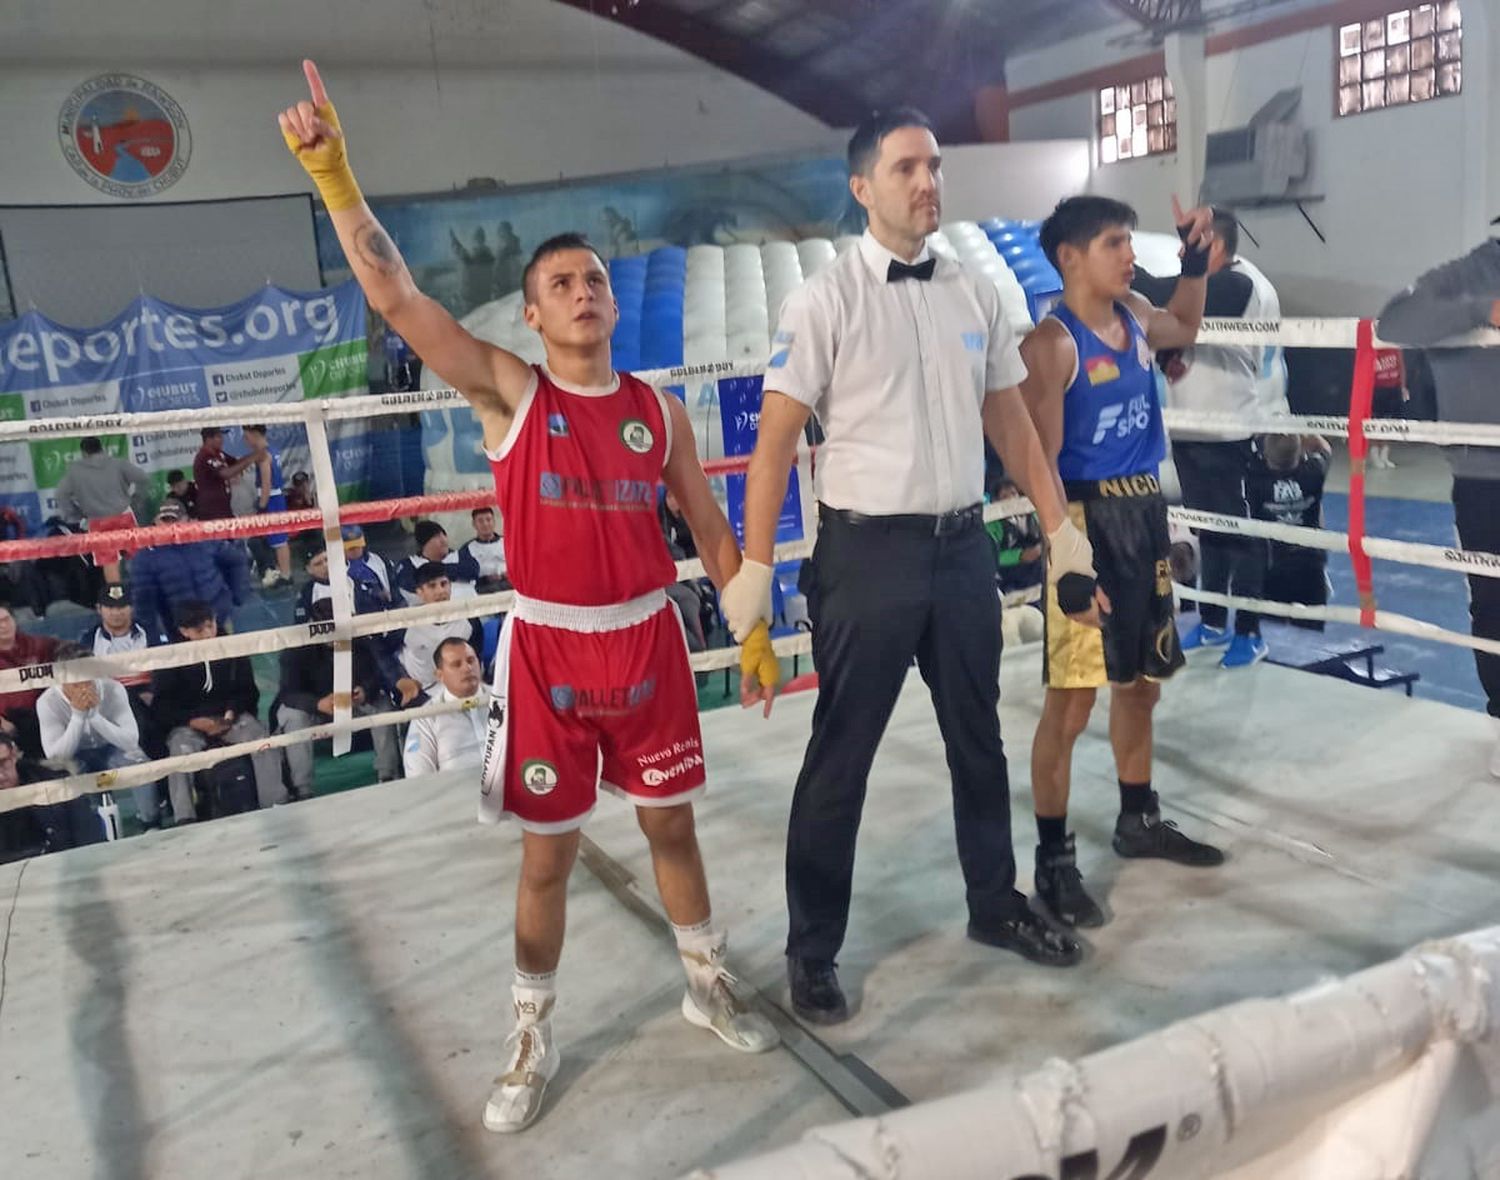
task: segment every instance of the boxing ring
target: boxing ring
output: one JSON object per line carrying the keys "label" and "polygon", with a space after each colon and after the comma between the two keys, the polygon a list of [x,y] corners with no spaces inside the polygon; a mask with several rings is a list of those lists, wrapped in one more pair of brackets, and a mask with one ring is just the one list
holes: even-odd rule
{"label": "boxing ring", "polygon": [[[1104,1085],[1083,1093],[1091,1068],[1047,1066],[1101,1052],[1253,996],[1282,996],[1385,963],[1415,945],[1491,925],[1500,866],[1500,792],[1485,771],[1494,723],[1479,715],[1264,665],[1230,676],[1193,662],[1164,695],[1157,717],[1156,775],[1169,817],[1189,818],[1230,855],[1217,873],[1116,859],[1108,848],[1116,787],[1103,716],[1078,743],[1073,806],[1081,865],[1112,915],[1079,968],[1052,972],[966,941],[944,758],[923,684],[910,676],[871,776],[842,975],[856,1013],[848,1024],[810,1035],[783,1012],[784,823],[815,697],[810,691],[781,698],[770,721],[729,709],[702,718],[711,789],[697,814],[712,890],[740,972],[785,1035],[785,1050],[758,1058],[727,1054],[676,1016],[681,977],[633,815],[611,802],[596,812],[573,888],[557,1018],[565,1061],[541,1120],[524,1135],[496,1140],[477,1118],[506,1033],[516,832],[475,825],[472,775],[405,781],[0,868],[0,1151],[7,1177],[258,1175],[501,1176],[946,1176],[1302,1175],[1289,1169],[1236,1173],[1235,1120],[1180,1110],[1153,1158],[1185,1169],[1153,1172]],[[1424,990],[1350,983],[1353,1007],[1381,1017],[1351,1024],[1348,1053],[1324,1069],[1326,1091],[1421,1060],[1430,1040],[1451,1046],[1446,1074],[1426,1087],[1430,1117],[1389,1116],[1406,1139],[1356,1175],[1395,1176],[1422,1157],[1437,1177],[1500,1161],[1492,1103],[1497,1087],[1493,937],[1475,936],[1448,955],[1470,973],[1421,964]],[[1356,460],[1349,535],[1321,532],[1311,542],[1354,556],[1361,603],[1316,609],[1259,603],[1267,614],[1344,619],[1475,648],[1483,642],[1380,610],[1367,561],[1374,554],[1496,577],[1497,558],[1363,536],[1361,461],[1366,438],[1500,444],[1500,430],[1460,424],[1367,422],[1370,326],[1347,320],[1209,325],[1205,340],[1358,345],[1350,418],[1269,416],[1251,429],[1346,434]],[[329,545],[335,620],[0,674],[11,689],[332,640],[339,693],[348,693],[349,641],[365,631],[504,610],[504,594],[356,619],[348,612],[342,546]],[[1000,712],[1010,760],[1021,889],[1029,889],[1031,808],[1025,769],[1040,707],[1040,651],[1034,646],[1006,652]],[[451,390],[265,408],[264,419],[305,423],[315,464],[327,464],[327,420],[459,403]],[[249,534],[312,525],[336,540],[339,523],[468,504],[479,492],[245,520],[190,535]],[[203,425],[216,411],[0,424],[0,440]],[[0,810],[156,780],[161,763],[4,791]],[[350,734],[400,717],[350,718],[345,697],[329,726],[270,739],[273,745]],[[1169,1100],[1191,1071],[1163,1051],[1136,1085]],[[1182,522],[1307,542],[1306,530],[1177,513]],[[659,385],[761,370],[727,362],[648,374]],[[94,548],[97,537],[0,544],[0,561],[34,555],[35,546]],[[1267,1071],[1308,1072],[1295,1040],[1266,1050]],[[188,770],[261,746],[254,743],[166,761]],[[131,530],[135,544],[189,536],[193,525]],[[1231,1097],[1231,1061],[1192,1067]],[[733,650],[693,657],[700,671],[736,665]],[[808,651],[806,635],[777,640],[781,655]],[[1311,1100],[1288,1118],[1315,1119],[1324,1109]],[[802,542],[778,550],[778,561],[806,555]],[[852,1116],[876,1121],[819,1131]],[[986,515],[1026,511],[1009,501]]]}
{"label": "boxing ring", "polygon": [[[1231,858],[1218,873],[1115,859],[1109,848],[1115,789],[1106,732],[1097,722],[1078,744],[1075,812],[1081,865],[1113,915],[1079,968],[1052,972],[966,941],[946,776],[924,687],[910,678],[872,773],[842,975],[857,1010],[848,1025],[809,1036],[777,1013],[788,1048],[762,1057],[727,1053],[676,1015],[681,973],[655,904],[646,848],[626,807],[609,800],[596,812],[573,888],[556,1026],[568,1049],[542,1118],[526,1134],[497,1140],[477,1119],[508,1026],[509,938],[519,843],[513,830],[475,825],[469,775],[399,782],[0,868],[0,920],[8,937],[0,1034],[0,1155],[12,1180],[204,1175],[672,1177],[794,1142],[812,1127],[942,1097],[1062,1058],[1077,1058],[1249,996],[1276,996],[1385,961],[1417,943],[1491,923],[1499,873],[1500,793],[1483,770],[1493,734],[1483,716],[1265,665],[1233,677],[1194,663],[1163,697],[1156,770],[1169,816],[1196,822]],[[784,1003],[784,820],[814,698],[807,692],[780,700],[770,721],[724,709],[702,718],[712,780],[698,822],[715,901],[743,979],[771,1003]],[[1025,767],[1038,710],[1038,648],[1007,653],[1000,713],[1013,767]],[[1022,888],[1029,888],[1030,797],[1012,791]]]}

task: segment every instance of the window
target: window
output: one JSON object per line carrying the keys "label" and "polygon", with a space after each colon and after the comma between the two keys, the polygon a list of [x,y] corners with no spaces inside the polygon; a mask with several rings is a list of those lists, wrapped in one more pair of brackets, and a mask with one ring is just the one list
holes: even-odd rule
{"label": "window", "polygon": [[1461,93],[1462,77],[1462,24],[1459,0],[1439,0],[1433,3],[1395,10],[1384,16],[1339,27],[1336,112],[1339,117]]}
{"label": "window", "polygon": [[1099,91],[1098,136],[1100,164],[1106,164],[1122,160],[1174,152],[1177,147],[1176,105],[1171,80],[1163,76],[1155,76],[1135,83],[1105,88]]}

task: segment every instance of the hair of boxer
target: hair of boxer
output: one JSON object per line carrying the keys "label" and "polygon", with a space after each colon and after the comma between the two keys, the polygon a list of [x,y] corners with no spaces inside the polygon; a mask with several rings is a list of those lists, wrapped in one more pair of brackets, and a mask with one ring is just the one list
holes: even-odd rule
{"label": "hair of boxer", "polygon": [[1113,226],[1123,226],[1134,230],[1138,223],[1137,213],[1129,204],[1109,198],[1098,196],[1077,196],[1063,199],[1043,223],[1040,230],[1040,243],[1044,254],[1054,267],[1058,267],[1058,250],[1067,244],[1083,251],[1101,233]]}
{"label": "hair of boxer", "polygon": [[899,106],[886,110],[873,112],[857,127],[848,143],[847,152],[848,171],[851,176],[869,174],[878,158],[880,146],[884,138],[892,132],[907,127],[917,127],[932,131],[931,120],[921,111],[911,106]]}
{"label": "hair of boxer", "polygon": [[1263,459],[1270,470],[1282,473],[1290,472],[1296,469],[1301,456],[1302,449],[1300,436],[1291,434],[1268,434],[1260,437],[1260,451]]}
{"label": "hair of boxer", "polygon": [[585,235],[577,232],[565,232],[547,239],[538,245],[523,270],[522,279],[523,300],[527,303],[534,303],[536,299],[533,278],[536,267],[547,258],[559,253],[574,250],[586,250],[592,252],[607,271],[608,265],[599,251]]}

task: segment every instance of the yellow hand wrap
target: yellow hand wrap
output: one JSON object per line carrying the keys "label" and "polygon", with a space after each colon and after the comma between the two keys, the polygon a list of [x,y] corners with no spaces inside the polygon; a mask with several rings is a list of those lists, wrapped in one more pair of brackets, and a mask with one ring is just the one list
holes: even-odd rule
{"label": "yellow hand wrap", "polygon": [[317,116],[332,129],[333,134],[324,136],[312,147],[305,146],[295,134],[283,130],[284,139],[288,147],[314,181],[329,213],[356,207],[362,203],[363,196],[348,162],[346,145],[337,115],[331,103],[326,103],[316,109]]}
{"label": "yellow hand wrap", "polygon": [[772,647],[767,624],[762,620],[754,627],[741,646],[740,655],[740,664],[743,675],[757,679],[763,688],[775,687],[781,680],[781,671],[779,661]]}

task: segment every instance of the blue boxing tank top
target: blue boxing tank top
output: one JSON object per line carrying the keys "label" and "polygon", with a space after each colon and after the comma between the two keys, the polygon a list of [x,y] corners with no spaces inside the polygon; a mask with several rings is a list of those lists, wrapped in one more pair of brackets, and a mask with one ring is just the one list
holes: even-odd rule
{"label": "blue boxing tank top", "polygon": [[[284,491],[283,475],[278,456],[275,452],[270,452],[271,484],[268,494],[272,498],[283,495]],[[262,476],[262,469],[256,464],[254,468],[257,491],[261,490]]]}
{"label": "blue boxing tank top", "polygon": [[1127,348],[1118,351],[1104,342],[1062,302],[1050,313],[1072,336],[1077,356],[1076,373],[1065,394],[1063,416],[1063,439],[1058,458],[1059,475],[1065,482],[1101,480],[1139,474],[1155,474],[1166,453],[1166,436],[1150,350],[1143,327],[1129,308],[1118,302],[1113,306],[1128,330]]}

